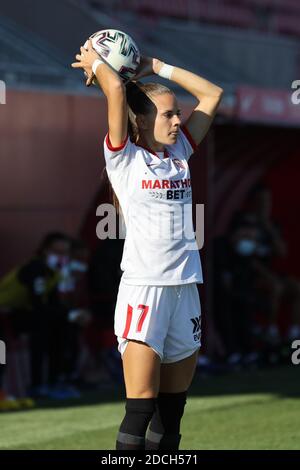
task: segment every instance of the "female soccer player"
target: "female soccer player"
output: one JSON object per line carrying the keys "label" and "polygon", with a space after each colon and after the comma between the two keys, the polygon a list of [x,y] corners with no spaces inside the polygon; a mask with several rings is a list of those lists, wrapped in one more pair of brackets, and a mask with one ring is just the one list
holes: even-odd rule
{"label": "female soccer player", "polygon": [[187,90],[198,100],[198,104],[185,123],[181,125],[180,112],[175,95],[169,88],[157,83],[129,83],[126,87],[116,72],[98,57],[90,42],[86,51],[82,46],[72,66],[84,69],[88,77],[87,86],[95,76],[107,99],[109,129],[104,142],[104,152],[108,176],[119,201],[126,225],[126,237],[121,267],[124,272],[120,283],[115,315],[115,333],[118,338],[119,350],[122,355],[126,394],[126,413],[119,430],[116,449],[178,449],[181,436],[180,423],[183,415],[187,392],[194,374],[200,342],[200,303],[196,283],[203,283],[199,253],[195,243],[195,236],[188,236],[192,228],[191,201],[191,184],[188,161],[208,131],[221,99],[223,90],[205,79],[186,70],[166,64],[159,59],[143,57],[134,80],[153,74],[166,78]]}

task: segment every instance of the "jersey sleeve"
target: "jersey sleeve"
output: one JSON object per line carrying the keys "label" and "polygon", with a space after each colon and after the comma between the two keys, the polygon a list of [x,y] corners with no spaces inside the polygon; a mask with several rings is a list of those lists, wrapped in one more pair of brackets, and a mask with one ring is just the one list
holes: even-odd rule
{"label": "jersey sleeve", "polygon": [[108,132],[104,140],[104,155],[106,163],[106,166],[109,171],[119,170],[123,170],[129,167],[133,160],[135,155],[135,145],[130,141],[129,134],[119,147],[115,147],[111,144]]}
{"label": "jersey sleeve", "polygon": [[197,145],[190,134],[186,127],[182,125],[179,130],[177,141],[172,147],[174,147],[178,153],[180,155],[187,160],[189,160],[189,159],[197,149]]}

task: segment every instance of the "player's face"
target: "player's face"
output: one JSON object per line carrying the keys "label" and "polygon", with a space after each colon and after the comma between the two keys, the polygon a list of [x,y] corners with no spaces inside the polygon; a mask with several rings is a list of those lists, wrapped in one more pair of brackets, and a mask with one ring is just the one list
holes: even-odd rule
{"label": "player's face", "polygon": [[165,94],[155,96],[152,99],[156,107],[156,112],[154,116],[152,114],[153,133],[154,141],[161,144],[166,145],[171,145],[176,143],[177,138],[181,121],[180,117],[181,113],[176,98],[173,94],[167,93],[163,93]]}

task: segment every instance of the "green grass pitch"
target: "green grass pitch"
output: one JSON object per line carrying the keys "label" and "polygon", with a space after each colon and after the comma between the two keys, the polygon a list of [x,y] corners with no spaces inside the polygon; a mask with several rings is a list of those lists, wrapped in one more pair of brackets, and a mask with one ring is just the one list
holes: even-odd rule
{"label": "green grass pitch", "polygon": [[[224,449],[300,449],[300,381],[299,366],[287,366],[248,372],[240,372],[228,375],[209,377],[196,376],[192,385],[182,424],[182,434],[181,449],[195,450],[207,449],[211,450]],[[122,387],[116,387],[105,392],[89,393],[80,399],[64,402],[46,402],[32,410],[0,413],[1,424],[0,449],[72,450],[78,449],[85,450],[114,449],[115,437],[123,415],[124,407]]]}

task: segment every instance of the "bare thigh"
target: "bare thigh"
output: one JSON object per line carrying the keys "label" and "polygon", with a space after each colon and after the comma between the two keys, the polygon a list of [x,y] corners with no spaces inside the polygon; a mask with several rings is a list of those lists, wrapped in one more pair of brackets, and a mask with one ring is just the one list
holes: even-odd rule
{"label": "bare thigh", "polygon": [[126,391],[127,398],[154,398],[158,396],[160,377],[160,357],[147,344],[133,340],[129,340],[122,358],[123,360],[123,368]]}
{"label": "bare thigh", "polygon": [[168,364],[161,364],[160,379],[160,387],[159,391],[165,393],[178,393],[186,391],[190,387],[195,371],[197,362],[198,354],[198,350],[194,354],[180,361],[174,363]]}

